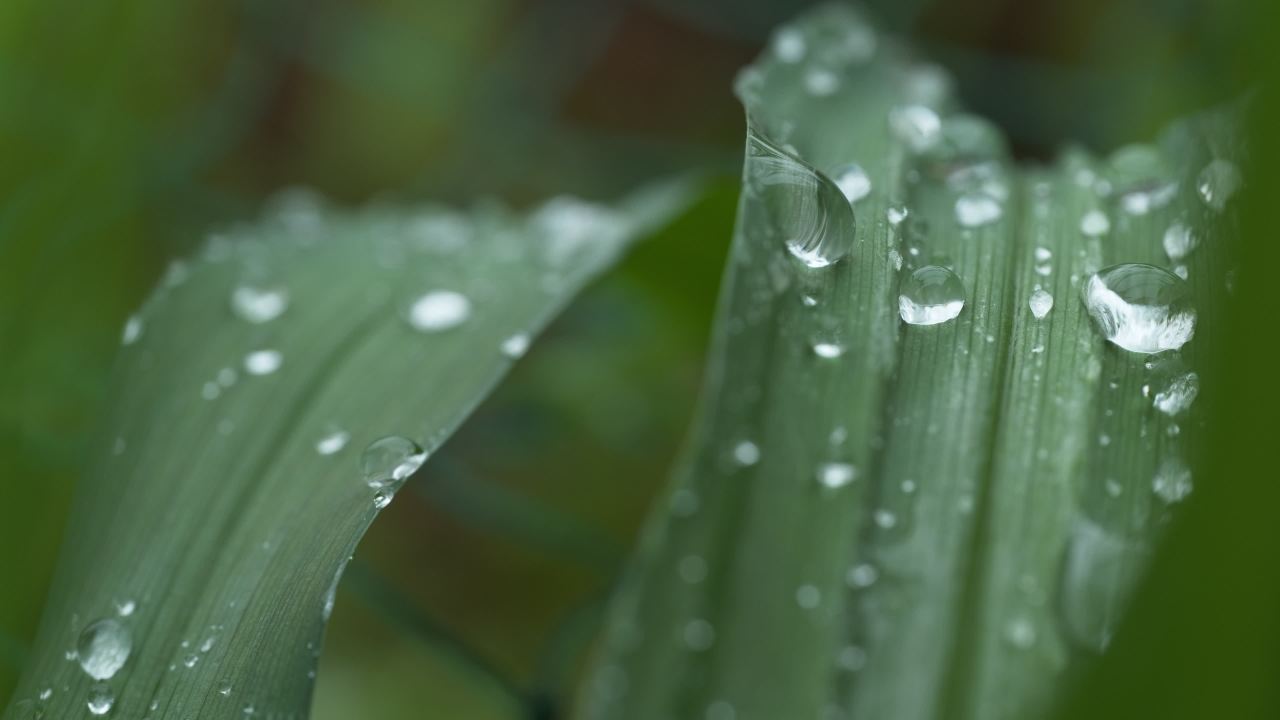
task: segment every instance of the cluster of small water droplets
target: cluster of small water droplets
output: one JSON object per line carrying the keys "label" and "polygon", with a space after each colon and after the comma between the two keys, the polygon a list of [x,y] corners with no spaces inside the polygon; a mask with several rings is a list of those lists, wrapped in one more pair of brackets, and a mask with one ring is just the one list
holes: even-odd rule
{"label": "cluster of small water droplets", "polygon": [[1132,352],[1153,353],[1178,349],[1193,337],[1196,315],[1190,304],[1189,293],[1183,280],[1167,270],[1146,264],[1123,264],[1106,268],[1092,275],[1081,291],[1086,308],[1105,338],[1114,344]]}
{"label": "cluster of small water droplets", "polygon": [[427,453],[413,441],[400,436],[387,436],[372,442],[363,452],[360,461],[360,466],[366,483],[373,489],[388,489],[393,491],[422,466],[427,458]]}
{"label": "cluster of small water droplets", "polygon": [[942,266],[932,265],[917,269],[903,281],[899,297],[899,310],[902,321],[914,325],[931,325],[945,322],[957,317],[965,305],[965,292],[963,284],[954,272]]}
{"label": "cluster of small water droplets", "polygon": [[414,300],[409,309],[408,318],[410,325],[421,332],[437,332],[453,328],[467,321],[471,312],[471,303],[465,295],[451,290],[434,290],[421,295]]}
{"label": "cluster of small water droplets", "polygon": [[231,296],[231,306],[234,313],[243,320],[255,324],[266,323],[282,315],[288,307],[288,295],[285,290],[278,288],[260,288],[248,285],[240,285],[233,290]]}

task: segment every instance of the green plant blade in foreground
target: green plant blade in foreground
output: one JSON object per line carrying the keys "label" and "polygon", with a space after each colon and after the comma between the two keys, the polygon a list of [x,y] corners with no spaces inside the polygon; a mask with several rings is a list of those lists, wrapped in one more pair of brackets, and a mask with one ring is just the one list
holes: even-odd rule
{"label": "green plant blade in foreground", "polygon": [[63,555],[32,657],[5,718],[110,716],[123,718],[306,717],[325,623],[341,571],[363,533],[421,457],[383,456],[376,489],[366,482],[365,449],[383,437],[405,437],[430,454],[456,428],[561,306],[580,288],[619,257],[628,242],[675,214],[690,194],[686,184],[652,187],[611,208],[560,197],[521,217],[489,205],[464,214],[436,207],[407,211],[376,207],[353,213],[329,210],[307,194],[287,193],[262,222],[213,237],[198,260],[174,265],[152,298],[127,325],[108,415],[92,469],[81,483]]}
{"label": "green plant blade in foreground", "polygon": [[[1205,399],[1195,403],[1190,370],[1214,340],[1218,301],[1228,286],[1224,244],[1230,235],[1233,148],[1226,119],[1212,116],[1176,125],[1155,146],[1133,145],[1102,159],[1071,150],[1048,168],[1015,168],[997,129],[956,109],[945,72],[917,62],[847,6],[823,6],[776,34],[771,49],[738,81],[749,124],[743,191],[701,414],[667,502],[649,524],[637,562],[616,600],[600,656],[583,693],[584,718],[1026,718],[1048,710],[1063,679],[1104,651],[1156,540],[1190,486],[1189,470]],[[1116,263],[1147,263],[1183,274],[1199,315],[1195,338],[1178,352],[1136,354],[1105,341],[1080,296],[1092,273]],[[940,324],[910,324],[899,319],[899,296],[920,299],[908,278],[926,265],[950,268],[963,286],[964,308]],[[1200,249],[1187,250],[1175,225],[1189,229]]]}

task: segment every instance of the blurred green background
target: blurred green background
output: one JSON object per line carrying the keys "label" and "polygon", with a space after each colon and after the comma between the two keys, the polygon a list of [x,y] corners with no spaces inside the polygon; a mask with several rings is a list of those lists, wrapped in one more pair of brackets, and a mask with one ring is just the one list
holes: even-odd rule
{"label": "blurred green background", "polygon": [[[809,4],[776,0],[471,0],[296,0],[84,3],[65,0],[7,0],[0,13],[0,707],[20,672],[51,574],[74,481],[82,467],[123,321],[171,260],[192,250],[212,227],[251,215],[272,191],[303,183],[341,201],[500,198],[517,206],[567,191],[606,200],[648,178],[696,169],[713,173],[710,191],[686,217],[647,244],[568,312],[366,537],[339,598],[321,665],[316,718],[390,717],[557,717],[634,534],[677,451],[694,402],[721,268],[732,225],[745,123],[730,90],[733,74],[761,50],[771,29]],[[1244,3],[1008,0],[884,2],[870,3],[890,31],[912,38],[926,54],[955,72],[966,104],[1006,128],[1020,156],[1045,159],[1069,139],[1100,150],[1147,137],[1179,114],[1238,97],[1259,73],[1248,30],[1274,26],[1274,8],[1247,14]]]}

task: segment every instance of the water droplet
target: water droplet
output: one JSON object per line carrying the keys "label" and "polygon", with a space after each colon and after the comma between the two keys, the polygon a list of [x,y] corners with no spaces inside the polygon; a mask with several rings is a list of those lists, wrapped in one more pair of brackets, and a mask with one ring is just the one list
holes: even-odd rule
{"label": "water droplet", "polygon": [[826,488],[837,489],[852,483],[857,478],[857,468],[851,464],[842,462],[829,462],[819,466],[816,475],[818,482]]}
{"label": "water droplet", "polygon": [[965,227],[976,227],[991,223],[999,219],[1002,215],[1003,210],[998,200],[985,193],[966,193],[961,195],[956,199],[954,207],[955,215],[958,222]]}
{"label": "water droplet", "polygon": [[903,222],[909,216],[909,210],[905,206],[897,205],[891,205],[886,210],[886,218],[891,225],[896,226]]}
{"label": "water droplet", "polygon": [[696,584],[705,579],[707,571],[707,565],[705,561],[702,557],[695,555],[689,555],[681,559],[678,565],[678,573],[683,581],[690,584]]}
{"label": "water droplet", "polygon": [[781,61],[787,63],[796,63],[802,61],[807,51],[806,41],[802,32],[794,28],[783,28],[775,34],[773,44],[774,52]]}
{"label": "water droplet", "polygon": [[530,342],[529,334],[519,333],[506,338],[501,345],[501,352],[509,358],[516,359],[521,357],[527,352]]}
{"label": "water droplet", "polygon": [[467,297],[457,292],[446,290],[437,290],[423,294],[414,301],[409,312],[409,322],[415,329],[425,332],[438,332],[458,326],[467,320],[471,311],[471,304]]}
{"label": "water droplet", "polygon": [[803,609],[815,609],[820,605],[821,599],[821,592],[816,586],[809,584],[799,586],[795,593],[795,598],[798,605]]}
{"label": "water droplet", "polygon": [[1198,239],[1191,228],[1184,223],[1174,222],[1164,233],[1162,243],[1165,251],[1170,260],[1176,261],[1180,260],[1192,252],[1198,246]]}
{"label": "water droplet", "polygon": [[1239,190],[1243,183],[1243,177],[1235,165],[1229,161],[1219,158],[1208,163],[1198,176],[1197,185],[1197,190],[1201,198],[1207,206],[1216,211],[1221,212],[1225,207],[1230,198]]}
{"label": "water droplet", "polygon": [[818,356],[825,359],[834,359],[840,357],[844,352],[844,347],[836,343],[820,342],[812,346],[813,352]]}
{"label": "water droplet", "polygon": [[746,188],[760,201],[753,206],[762,211],[761,220],[771,226],[771,231],[783,236],[787,251],[809,268],[823,268],[840,261],[851,251],[854,240],[854,220],[849,203],[838,187],[755,134],[749,136]]}
{"label": "water droplet", "polygon": [[127,319],[122,331],[122,335],[121,344],[127,346],[132,344],[140,338],[144,328],[141,318],[134,314]]}
{"label": "water droplet", "polygon": [[1169,271],[1146,264],[1123,264],[1106,268],[1091,276],[1082,289],[1083,298],[1088,311],[1107,340],[1129,351],[1149,354],[1169,350],[1177,350],[1193,337],[1196,319],[1185,282]]}
{"label": "water droplet", "polygon": [[394,498],[394,493],[381,491],[377,491],[373,497],[373,503],[376,509],[380,510],[387,508]]}
{"label": "water droplet", "polygon": [[879,573],[876,567],[869,563],[860,563],[850,568],[846,575],[846,583],[853,588],[863,588],[868,587],[875,583],[879,577]]}
{"label": "water droplet", "polygon": [[38,699],[42,701],[47,701],[52,698],[53,693],[53,689],[51,687],[47,687],[39,693]]}
{"label": "water droplet", "polygon": [[1028,304],[1033,315],[1037,320],[1042,319],[1050,312],[1053,306],[1054,300],[1052,295],[1043,289],[1037,289],[1031,294]]}
{"label": "water droplet", "polygon": [[704,716],[704,720],[737,720],[737,715],[734,706],[726,701],[722,700],[718,700],[709,704],[706,709]]}
{"label": "water droplet", "polygon": [[251,286],[238,286],[232,291],[231,306],[234,313],[243,320],[255,324],[265,323],[279,317],[287,309],[289,300],[286,290],[275,288],[264,289]]}
{"label": "water droplet", "polygon": [[87,708],[90,714],[96,716],[102,716],[108,714],[114,705],[115,701],[115,697],[109,688],[104,684],[99,683],[91,687],[87,699]]}
{"label": "water droplet", "polygon": [[693,619],[686,624],[683,631],[684,642],[689,649],[696,651],[705,651],[713,645],[715,637],[714,627],[704,619]]}
{"label": "water droplet", "polygon": [[866,652],[862,647],[855,645],[847,645],[840,651],[837,661],[841,668],[851,672],[857,672],[864,668],[866,664],[867,658]]}
{"label": "water droplet", "polygon": [[1106,234],[1110,229],[1110,222],[1106,214],[1100,210],[1094,209],[1086,213],[1083,217],[1080,223],[1080,230],[1085,236],[1096,237]]}
{"label": "water droplet", "polygon": [[1193,487],[1191,471],[1182,461],[1175,457],[1168,457],[1160,464],[1152,483],[1152,489],[1164,502],[1171,504],[1179,502],[1187,497],[1191,492]]}
{"label": "water droplet", "polygon": [[200,644],[199,651],[203,653],[208,653],[214,646],[216,642],[216,636],[209,636]]}
{"label": "water droplet", "polygon": [[904,322],[914,325],[933,325],[948,321],[956,317],[964,307],[965,293],[963,285],[957,275],[946,267],[931,265],[916,269],[902,284],[899,299],[900,315]]}
{"label": "water droplet", "polygon": [[811,68],[804,74],[804,83],[807,90],[811,95],[823,97],[832,95],[839,89],[840,77],[830,70],[823,68]]}
{"label": "water droplet", "polygon": [[1005,637],[1011,644],[1020,649],[1028,649],[1035,645],[1037,635],[1034,626],[1031,621],[1024,617],[1017,617],[1007,623],[1005,629]]}
{"label": "water droplet", "polygon": [[244,359],[245,370],[252,375],[261,376],[273,373],[279,369],[282,364],[283,358],[281,352],[274,350],[259,350],[247,354]]}
{"label": "water droplet", "polygon": [[882,509],[874,511],[873,517],[876,525],[884,529],[890,529],[896,526],[897,522],[897,517],[893,512]]}
{"label": "water droplet", "polygon": [[225,697],[230,696],[232,690],[232,686],[230,682],[223,681],[219,686],[217,691],[220,695]]}
{"label": "water droplet", "polygon": [[760,458],[760,451],[758,447],[755,443],[748,440],[743,440],[736,445],[733,450],[733,458],[739,465],[746,466],[750,466],[756,464]]}
{"label": "water droplet", "polygon": [[1080,518],[1073,526],[1059,589],[1059,604],[1068,638],[1093,651],[1105,650],[1123,614],[1131,585],[1140,575],[1148,555],[1142,546],[1113,534],[1086,518]]}
{"label": "water droplet", "polygon": [[199,657],[194,654],[188,654],[182,661],[184,666],[188,668],[193,668],[199,661]]}
{"label": "water droplet", "polygon": [[339,429],[335,429],[322,436],[315,444],[316,451],[322,455],[332,455],[342,450],[350,440],[351,436],[347,431]]}
{"label": "water droplet", "polygon": [[922,105],[912,105],[893,109],[889,117],[890,128],[895,137],[916,153],[924,152],[936,144],[941,136],[942,123],[936,112],[930,108]]}
{"label": "water droplet", "polygon": [[863,199],[869,194],[872,188],[871,180],[863,168],[856,163],[850,163],[834,171],[833,180],[845,197],[851,204]]}
{"label": "water droplet", "polygon": [[1189,372],[1173,379],[1167,387],[1156,394],[1153,405],[1159,410],[1169,416],[1175,416],[1189,408],[1199,393],[1199,379],[1197,373]]}
{"label": "water droplet", "polygon": [[129,617],[134,613],[137,607],[137,603],[132,600],[126,600],[121,602],[116,603],[116,609],[118,617]]}
{"label": "water droplet", "polygon": [[132,648],[131,634],[123,624],[115,619],[107,618],[89,624],[80,634],[77,644],[77,656],[82,670],[95,680],[106,680],[114,676],[129,658]]}
{"label": "water droplet", "polygon": [[373,489],[390,488],[394,490],[416,471],[420,468],[427,458],[428,453],[408,438],[397,436],[389,436],[374,441],[364,451],[361,457],[360,464],[366,483]]}

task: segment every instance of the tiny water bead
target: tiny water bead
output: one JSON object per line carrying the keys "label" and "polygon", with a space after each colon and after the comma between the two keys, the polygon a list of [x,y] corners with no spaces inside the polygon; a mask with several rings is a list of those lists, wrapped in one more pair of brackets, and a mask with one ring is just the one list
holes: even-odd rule
{"label": "tiny water bead", "polygon": [[140,317],[133,315],[127,319],[122,331],[121,344],[127,346],[137,342],[143,331],[143,324]]}
{"label": "tiny water bead", "polygon": [[288,307],[288,295],[285,290],[277,288],[260,288],[243,285],[235,288],[231,295],[231,306],[234,313],[243,320],[255,324],[266,323],[282,315]]}
{"label": "tiny water bead", "polygon": [[780,61],[787,63],[797,63],[804,59],[807,49],[807,44],[803,33],[795,28],[783,28],[776,33],[773,42],[774,51]]}
{"label": "tiny water bead", "polygon": [[413,441],[400,436],[388,436],[374,441],[363,452],[360,461],[360,465],[365,481],[372,489],[396,488],[423,465],[427,457],[427,453]]}
{"label": "tiny water bead", "polygon": [[820,465],[816,472],[817,481],[824,487],[831,489],[837,489],[852,483],[857,477],[857,468],[851,464],[842,462],[830,462]]}
{"label": "tiny water bead", "polygon": [[114,695],[108,687],[104,684],[99,683],[91,687],[87,698],[86,705],[90,714],[96,716],[102,716],[108,714],[114,706],[115,700]]}
{"label": "tiny water bead", "polygon": [[1084,235],[1092,237],[1099,237],[1110,231],[1110,222],[1107,216],[1104,212],[1095,209],[1088,212],[1082,217],[1080,224],[1080,230]]}
{"label": "tiny water bead", "polygon": [[1044,319],[1052,309],[1054,303],[1054,299],[1052,295],[1043,289],[1037,288],[1031,295],[1028,302],[1031,311],[1033,315],[1037,320]]}
{"label": "tiny water bead", "polygon": [[1193,337],[1196,318],[1185,281],[1169,271],[1150,265],[1131,263],[1112,266],[1093,274],[1082,288],[1082,296],[1087,310],[1106,339],[1116,345],[1129,351],[1149,354],[1178,349]]}
{"label": "tiny water bead", "polygon": [[926,151],[938,142],[941,135],[942,123],[937,113],[932,109],[923,105],[911,105],[892,109],[889,118],[890,128],[894,136],[914,152],[919,153]]}
{"label": "tiny water bead", "polygon": [[1225,209],[1227,203],[1243,184],[1243,178],[1238,168],[1229,161],[1220,158],[1212,161],[1205,166],[1199,175],[1197,181],[1197,192],[1205,204],[1212,209],[1219,212]]}
{"label": "tiny water bead", "polygon": [[389,506],[394,498],[394,493],[382,491],[377,491],[373,497],[373,503],[375,508],[379,510],[384,509]]}
{"label": "tiny water bead", "polygon": [[1163,247],[1170,260],[1177,261],[1182,259],[1191,253],[1197,246],[1199,242],[1198,238],[1190,227],[1183,223],[1175,222],[1165,231],[1162,240]]}
{"label": "tiny water bead", "polygon": [[1166,503],[1171,504],[1179,502],[1187,497],[1191,492],[1193,488],[1191,471],[1183,462],[1175,457],[1168,457],[1160,464],[1152,483],[1152,491]]}
{"label": "tiny water bead", "polygon": [[812,95],[822,97],[833,95],[839,88],[840,77],[830,70],[823,68],[811,68],[805,73],[804,82],[806,90]]}
{"label": "tiny water bead", "polygon": [[839,168],[833,172],[833,179],[837,186],[845,197],[851,204],[863,199],[871,192],[872,186],[871,180],[863,168],[856,163],[850,163]]}
{"label": "tiny water bead", "polygon": [[988,224],[997,220],[1002,216],[1003,210],[998,200],[986,193],[973,192],[963,194],[956,199],[954,209],[956,219],[964,227],[976,227]]}
{"label": "tiny water bead", "polygon": [[132,649],[132,637],[127,628],[118,620],[107,618],[90,623],[81,633],[77,642],[76,656],[83,671],[95,680],[107,680],[114,676],[128,660]]}
{"label": "tiny water bead", "polygon": [[465,295],[451,290],[435,290],[419,296],[411,305],[408,318],[412,327],[423,332],[436,332],[446,330],[462,324],[469,318],[471,311],[471,303]]}
{"label": "tiny water bead", "polygon": [[886,208],[886,218],[891,226],[896,226],[902,223],[909,215],[909,208],[899,205],[893,205]]}
{"label": "tiny water bead", "polygon": [[322,455],[331,455],[336,453],[343,449],[350,440],[350,433],[344,430],[336,429],[327,433],[317,441],[315,447],[317,452]]}
{"label": "tiny water bead", "polygon": [[267,349],[252,352],[246,355],[243,362],[245,370],[251,375],[262,376],[274,373],[282,366],[283,356],[279,351]]}
{"label": "tiny water bead", "polygon": [[954,272],[942,266],[931,265],[917,269],[903,282],[899,298],[899,312],[904,322],[913,325],[932,325],[945,322],[957,317],[965,305],[965,292],[963,284]]}
{"label": "tiny water bead", "polygon": [[503,342],[500,347],[502,354],[511,359],[517,359],[523,356],[527,352],[530,342],[529,334],[519,333],[506,338]]}
{"label": "tiny water bead", "polygon": [[704,651],[708,649],[714,644],[715,636],[714,628],[708,621],[701,619],[693,619],[686,624],[683,631],[683,636],[686,646],[690,649],[696,651]]}
{"label": "tiny water bead", "polygon": [[756,464],[760,458],[760,452],[759,448],[755,443],[748,440],[743,440],[736,445],[733,450],[733,458],[739,465],[746,466],[750,466]]}
{"label": "tiny water bead", "polygon": [[1194,372],[1189,372],[1173,379],[1166,388],[1156,393],[1153,405],[1163,413],[1172,417],[1188,409],[1193,403],[1199,392],[1199,376]]}
{"label": "tiny water bead", "polygon": [[795,598],[798,605],[803,609],[813,609],[818,607],[821,602],[821,593],[820,589],[813,585],[809,584],[799,586],[795,593]]}
{"label": "tiny water bead", "polygon": [[814,354],[823,359],[835,359],[841,356],[844,352],[844,347],[839,344],[831,342],[816,342],[812,347]]}
{"label": "tiny water bead", "polygon": [[874,584],[877,580],[879,576],[879,572],[874,565],[867,563],[860,563],[850,568],[846,575],[846,584],[853,588],[865,588]]}

